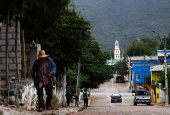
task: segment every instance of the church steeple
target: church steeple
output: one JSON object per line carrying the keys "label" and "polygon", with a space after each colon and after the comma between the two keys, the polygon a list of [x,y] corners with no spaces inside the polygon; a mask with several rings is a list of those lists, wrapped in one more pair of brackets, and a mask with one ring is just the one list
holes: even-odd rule
{"label": "church steeple", "polygon": [[120,52],[119,43],[117,39],[115,42],[114,55],[114,60],[120,60],[121,56],[120,57]]}
{"label": "church steeple", "polygon": [[115,44],[115,49],[119,49],[119,43],[116,39]]}

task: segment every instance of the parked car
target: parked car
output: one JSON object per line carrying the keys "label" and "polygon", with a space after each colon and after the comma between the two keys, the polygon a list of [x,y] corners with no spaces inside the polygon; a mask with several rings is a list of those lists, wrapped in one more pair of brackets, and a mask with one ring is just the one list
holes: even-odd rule
{"label": "parked car", "polygon": [[111,97],[111,103],[116,102],[122,102],[122,96],[119,94],[113,94],[109,97]]}
{"label": "parked car", "polygon": [[117,75],[116,79],[116,83],[124,83],[125,81],[124,80],[124,76],[122,75]]}
{"label": "parked car", "polygon": [[137,105],[139,103],[150,105],[151,103],[151,93],[149,91],[145,91],[147,90],[143,88],[145,87],[139,86],[137,86],[135,92],[135,96],[134,94],[131,96],[134,96],[134,105]]}

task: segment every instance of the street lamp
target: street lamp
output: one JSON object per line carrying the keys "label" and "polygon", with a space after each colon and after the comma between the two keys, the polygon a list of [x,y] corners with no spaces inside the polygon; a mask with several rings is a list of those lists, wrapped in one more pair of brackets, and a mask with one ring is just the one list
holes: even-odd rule
{"label": "street lamp", "polygon": [[[165,101],[166,105],[170,104],[169,103],[169,101],[168,97],[169,99],[168,94],[168,85],[167,72],[167,68],[166,55],[166,37],[165,39],[164,52],[164,57],[165,71],[165,94],[166,94],[165,98],[166,96]],[[151,31],[157,34],[158,34],[159,40],[160,38],[161,43],[162,45],[162,43],[161,39],[159,35],[156,31],[152,29]]]}

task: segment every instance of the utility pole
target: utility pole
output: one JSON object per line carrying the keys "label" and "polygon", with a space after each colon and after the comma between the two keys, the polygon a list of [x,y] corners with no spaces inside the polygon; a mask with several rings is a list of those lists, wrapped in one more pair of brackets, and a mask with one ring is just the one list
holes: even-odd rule
{"label": "utility pole", "polygon": [[20,77],[18,65],[18,54],[17,45],[18,35],[17,37],[18,33],[18,30],[17,32],[18,26],[18,21],[16,16],[15,23],[15,50],[16,64],[17,74],[18,82],[20,82]]}
{"label": "utility pole", "polygon": [[66,95],[65,97],[66,93],[66,67],[64,67],[64,72],[63,85],[63,103],[64,107],[66,103]]}
{"label": "utility pole", "polygon": [[[164,57],[165,71],[165,95],[166,93],[165,98],[165,102],[167,106],[169,103],[168,89],[168,85],[167,72],[167,68],[166,55],[166,39],[164,35],[165,40],[164,49]],[[161,45],[162,43],[161,39],[159,35],[156,31],[152,29],[151,31],[157,34],[161,42]]]}
{"label": "utility pole", "polygon": [[144,55],[144,90],[145,88],[145,53]]}
{"label": "utility pole", "polygon": [[[78,70],[77,83],[76,92],[79,98],[79,93],[80,95],[79,91],[80,81],[80,65],[81,61],[80,63],[80,58],[79,56],[78,66]],[[78,104],[79,106],[79,103]]]}
{"label": "utility pole", "polygon": [[[24,30],[21,30],[22,38],[22,61],[23,65],[22,63],[23,69],[22,67],[23,71],[22,69],[23,72],[23,76],[25,80],[26,78],[26,67],[25,54],[25,41],[24,34]],[[20,81],[20,79],[17,80]]]}
{"label": "utility pole", "polygon": [[6,28],[6,86],[8,86],[8,77],[9,69],[8,71],[9,67],[8,60],[8,54],[9,56],[8,51],[8,33],[9,21],[9,17],[10,9],[8,7],[7,15]]}
{"label": "utility pole", "polygon": [[131,74],[132,73],[131,69],[132,71],[131,67],[132,69],[131,64],[131,56],[129,62],[130,71],[129,75],[130,85],[130,91],[131,89]]}
{"label": "utility pole", "polygon": [[165,40],[164,49],[164,58],[165,62],[164,60],[165,68],[165,87],[166,97],[166,101],[165,102],[167,106],[169,103],[168,89],[168,84],[167,71],[167,66],[166,53],[166,39],[164,35]]}

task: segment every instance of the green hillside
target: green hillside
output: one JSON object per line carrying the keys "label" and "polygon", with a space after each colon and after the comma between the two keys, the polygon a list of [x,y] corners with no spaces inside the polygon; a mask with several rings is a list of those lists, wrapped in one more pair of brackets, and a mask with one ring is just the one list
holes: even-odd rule
{"label": "green hillside", "polygon": [[[95,26],[92,31],[93,32],[92,34],[102,46],[101,47],[102,50],[113,50],[114,46],[115,40],[118,40],[120,45],[121,50],[124,50],[127,46],[129,44],[134,40],[138,38],[154,38],[158,39],[157,35],[151,32],[151,28],[155,30],[159,33],[161,37],[165,36],[169,36],[168,35],[170,31],[170,1],[168,0],[74,0],[76,11],[81,11],[81,14]],[[81,9],[86,8],[83,10]]]}

